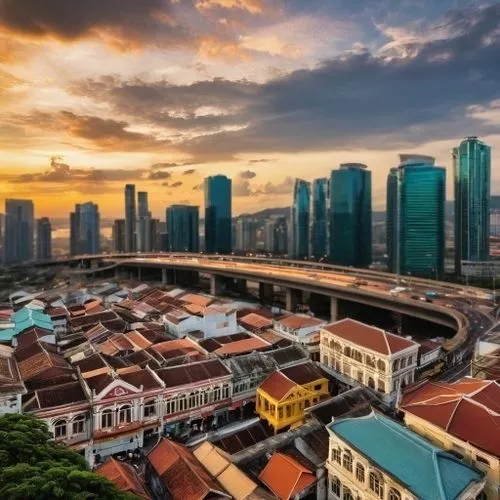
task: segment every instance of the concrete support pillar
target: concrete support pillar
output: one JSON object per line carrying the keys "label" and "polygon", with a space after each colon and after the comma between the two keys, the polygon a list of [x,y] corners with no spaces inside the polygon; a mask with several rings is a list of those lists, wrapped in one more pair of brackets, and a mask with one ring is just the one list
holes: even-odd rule
{"label": "concrete support pillar", "polygon": [[235,283],[236,289],[236,291],[242,294],[247,294],[248,290],[247,289],[247,281],[244,279],[236,279]]}
{"label": "concrete support pillar", "polygon": [[210,278],[210,294],[215,296],[220,295],[222,288],[222,281],[220,276],[215,275],[211,275]]}
{"label": "concrete support pillar", "polygon": [[270,303],[273,301],[274,293],[273,285],[268,283],[259,283],[259,298],[261,302],[265,302]]}
{"label": "concrete support pillar", "polygon": [[141,267],[138,267],[138,280],[140,281],[142,278],[142,271]]}
{"label": "concrete support pillar", "polygon": [[300,290],[295,289],[291,288],[287,288],[286,291],[286,310],[292,312],[296,312],[297,306],[300,303],[302,294]]}
{"label": "concrete support pillar", "polygon": [[164,285],[168,284],[168,279],[167,270],[166,268],[162,268],[162,284]]}
{"label": "concrete support pillar", "polygon": [[338,299],[334,297],[330,297],[330,320],[332,323],[337,321],[338,315]]}

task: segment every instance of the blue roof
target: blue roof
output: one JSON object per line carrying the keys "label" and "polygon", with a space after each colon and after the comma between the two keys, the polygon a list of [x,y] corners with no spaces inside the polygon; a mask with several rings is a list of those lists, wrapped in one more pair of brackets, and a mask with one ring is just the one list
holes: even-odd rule
{"label": "blue roof", "polygon": [[405,486],[422,500],[442,500],[455,499],[472,483],[482,480],[483,475],[471,467],[461,462],[450,454],[443,451],[405,427],[380,414],[372,413],[364,417],[341,419],[330,424],[329,428],[344,441],[351,445],[378,467],[393,477],[401,484]]}
{"label": "blue roof", "polygon": [[25,307],[13,314],[11,320],[15,324],[14,328],[4,330],[0,330],[0,342],[5,341],[11,341],[13,337],[25,330],[32,327],[37,327],[46,330],[53,331],[54,329],[52,319],[46,314],[39,310],[31,309]]}

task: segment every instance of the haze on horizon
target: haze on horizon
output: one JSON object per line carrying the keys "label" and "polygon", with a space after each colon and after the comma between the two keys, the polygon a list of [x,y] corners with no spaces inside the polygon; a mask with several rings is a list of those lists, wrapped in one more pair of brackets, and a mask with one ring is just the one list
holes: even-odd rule
{"label": "haze on horizon", "polygon": [[[448,199],[452,199],[451,149],[466,135],[477,135],[492,147],[493,167],[500,154],[500,3],[459,0],[354,0],[98,0],[45,0],[41,10],[38,0],[0,0],[0,204],[6,198],[33,198],[37,216],[66,217],[75,203],[91,200],[99,204],[103,217],[123,216],[123,184],[132,183],[149,192],[153,215],[163,219],[165,206],[175,203],[203,204],[202,178],[220,172],[233,178],[233,210],[235,214],[290,204],[293,178],[325,177],[342,162],[365,162],[373,172],[373,209],[384,209],[387,171],[397,164],[399,153],[415,152],[436,156],[436,164],[447,167]],[[500,191],[500,174],[492,168],[492,194]]]}

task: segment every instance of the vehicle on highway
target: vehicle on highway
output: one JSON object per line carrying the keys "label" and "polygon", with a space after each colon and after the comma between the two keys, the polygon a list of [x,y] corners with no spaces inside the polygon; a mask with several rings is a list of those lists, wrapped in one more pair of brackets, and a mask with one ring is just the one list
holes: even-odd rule
{"label": "vehicle on highway", "polygon": [[430,298],[434,298],[438,297],[438,296],[437,292],[433,291],[426,291],[425,295]]}

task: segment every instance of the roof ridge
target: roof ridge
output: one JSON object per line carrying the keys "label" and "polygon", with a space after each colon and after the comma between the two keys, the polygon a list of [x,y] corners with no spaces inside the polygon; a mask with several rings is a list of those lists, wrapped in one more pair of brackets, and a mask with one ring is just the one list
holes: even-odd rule
{"label": "roof ridge", "polygon": [[438,461],[438,456],[441,456],[441,452],[439,450],[435,449],[432,452],[432,459],[433,467],[435,471],[435,474],[437,478],[437,483],[440,494],[440,497],[445,500],[446,500],[446,493],[445,491],[440,469]]}
{"label": "roof ridge", "polygon": [[448,433],[448,430],[451,424],[457,410],[464,398],[464,396],[462,396],[458,401],[450,416],[448,421],[445,427],[445,429]]}
{"label": "roof ridge", "polygon": [[392,354],[391,348],[387,337],[387,331],[383,330],[382,329],[383,335],[383,339],[384,337],[385,342],[388,352],[388,354]]}

